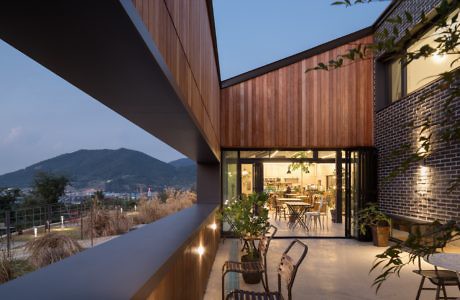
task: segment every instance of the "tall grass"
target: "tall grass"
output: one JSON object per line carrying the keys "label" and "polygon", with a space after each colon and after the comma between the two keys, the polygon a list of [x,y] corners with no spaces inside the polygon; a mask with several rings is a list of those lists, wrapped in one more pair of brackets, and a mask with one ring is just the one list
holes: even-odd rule
{"label": "tall grass", "polygon": [[122,234],[128,232],[131,227],[133,223],[132,219],[117,210],[113,211],[105,210],[95,206],[91,212],[83,219],[83,233],[86,238],[88,238],[92,235],[94,237],[101,237],[106,236],[117,235]]}
{"label": "tall grass", "polygon": [[141,199],[138,206],[138,213],[135,217],[136,223],[147,224],[191,206],[196,202],[196,194],[190,191],[177,190],[173,188],[167,188],[162,193],[156,194],[151,200]]}
{"label": "tall grass", "polygon": [[28,259],[29,263],[35,267],[39,268],[61,260],[65,258],[75,254],[81,251],[82,247],[76,241],[71,238],[61,234],[53,233],[48,233],[43,236],[31,241],[26,244],[25,249],[30,255]]}
{"label": "tall grass", "polygon": [[8,281],[14,278],[14,269],[13,260],[8,254],[6,250],[2,249],[1,251],[0,249],[0,283],[3,283]]}

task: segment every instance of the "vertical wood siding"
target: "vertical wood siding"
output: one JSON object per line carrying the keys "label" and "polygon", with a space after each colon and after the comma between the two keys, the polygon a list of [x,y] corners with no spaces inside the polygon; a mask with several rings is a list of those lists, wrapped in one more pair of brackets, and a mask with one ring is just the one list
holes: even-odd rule
{"label": "vertical wood siding", "polygon": [[313,67],[319,62],[326,62],[349,49],[353,44],[371,42],[373,37],[369,36],[290,65],[221,90],[221,146],[230,148],[243,147],[253,148],[274,147],[296,148],[303,147],[336,148],[367,146],[373,146],[373,85],[372,81],[373,67],[372,59],[364,60],[333,71],[313,71],[305,73],[306,69]]}
{"label": "vertical wood siding", "polygon": [[[216,156],[220,157],[220,87],[207,9],[206,0],[183,1],[179,0],[133,0],[133,3],[156,44],[175,79],[182,94],[183,100],[203,133]],[[171,120],[172,125],[175,120]]]}

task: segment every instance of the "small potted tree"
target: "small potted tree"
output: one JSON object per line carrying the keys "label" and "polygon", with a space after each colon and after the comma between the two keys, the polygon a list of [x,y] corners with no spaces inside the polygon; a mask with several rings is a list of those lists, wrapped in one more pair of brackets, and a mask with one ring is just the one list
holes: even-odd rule
{"label": "small potted tree", "polygon": [[388,245],[390,234],[390,229],[391,219],[385,214],[379,210],[376,203],[370,203],[367,207],[359,211],[358,212],[358,224],[362,235],[365,235],[368,228],[371,228],[373,244],[379,247],[387,247]]}
{"label": "small potted tree", "polygon": [[[234,226],[234,232],[240,239],[245,240],[247,244],[241,257],[242,262],[256,261],[260,259],[259,252],[255,245],[254,240],[260,238],[265,232],[269,226],[268,219],[268,210],[266,206],[269,196],[265,193],[254,193],[247,196],[243,195],[241,199],[233,201],[224,209],[223,213],[226,217]],[[256,273],[247,274],[243,273],[243,278],[246,283],[251,284],[259,283],[261,279],[261,275]]]}

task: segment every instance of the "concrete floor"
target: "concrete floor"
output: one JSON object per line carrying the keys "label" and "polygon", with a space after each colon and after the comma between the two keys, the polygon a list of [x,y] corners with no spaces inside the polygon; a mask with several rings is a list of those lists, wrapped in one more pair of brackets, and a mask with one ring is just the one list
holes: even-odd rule
{"label": "concrete floor", "polygon": [[[380,253],[386,248],[377,248],[368,243],[364,243],[353,240],[341,239],[302,239],[308,245],[309,251],[298,272],[293,288],[293,299],[352,299],[356,300],[363,299],[415,299],[417,289],[421,278],[412,272],[415,266],[407,266],[401,273],[400,279],[396,277],[386,281],[377,294],[371,285],[376,274],[368,274],[376,254]],[[211,300],[221,299],[221,266],[228,258],[239,254],[240,244],[235,240],[227,239],[219,248],[208,283],[204,300]],[[276,269],[283,251],[291,241],[287,239],[272,240],[268,256],[270,289],[276,289],[277,280]],[[262,285],[246,285],[239,276],[233,275],[225,285],[245,289],[262,291]],[[449,287],[447,291],[448,296],[460,297],[460,293],[456,287]],[[421,299],[434,299],[434,291],[423,291]]]}
{"label": "concrete floor", "polygon": [[274,214],[270,214],[269,223],[279,228],[276,235],[279,237],[287,236],[288,237],[345,237],[345,227],[344,223],[333,223],[331,218],[322,218],[323,226],[321,226],[317,223],[311,222],[308,226],[309,231],[305,229],[298,225],[294,228],[289,228],[288,221],[283,218],[274,220]]}

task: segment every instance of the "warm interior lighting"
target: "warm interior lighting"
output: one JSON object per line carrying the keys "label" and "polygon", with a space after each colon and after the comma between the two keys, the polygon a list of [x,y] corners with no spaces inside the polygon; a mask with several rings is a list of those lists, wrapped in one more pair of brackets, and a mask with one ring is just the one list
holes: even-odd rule
{"label": "warm interior lighting", "polygon": [[248,174],[248,172],[245,168],[242,172],[242,176],[247,176]]}
{"label": "warm interior lighting", "polygon": [[196,253],[201,256],[205,253],[205,249],[204,247],[200,245],[200,246],[196,248]]}
{"label": "warm interior lighting", "polygon": [[212,230],[216,230],[217,228],[217,224],[216,223],[212,223],[210,226],[210,227]]}
{"label": "warm interior lighting", "polygon": [[335,153],[332,153],[321,157],[322,159],[331,157],[335,156]]}
{"label": "warm interior lighting", "polygon": [[280,151],[277,150],[275,151],[273,151],[275,152],[268,157],[273,158],[275,155],[276,157],[276,154]]}
{"label": "warm interior lighting", "polygon": [[444,62],[446,58],[446,55],[445,54],[441,54],[435,53],[432,57],[432,58],[434,62],[439,64]]}

